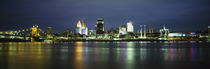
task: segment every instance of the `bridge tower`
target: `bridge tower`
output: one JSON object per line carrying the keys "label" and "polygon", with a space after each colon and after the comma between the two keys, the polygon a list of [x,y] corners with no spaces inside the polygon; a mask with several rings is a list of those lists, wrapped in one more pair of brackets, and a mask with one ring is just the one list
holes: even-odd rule
{"label": "bridge tower", "polygon": [[38,25],[34,25],[31,29],[32,33],[31,31],[31,41],[33,42],[39,39],[40,33],[39,35],[39,30]]}

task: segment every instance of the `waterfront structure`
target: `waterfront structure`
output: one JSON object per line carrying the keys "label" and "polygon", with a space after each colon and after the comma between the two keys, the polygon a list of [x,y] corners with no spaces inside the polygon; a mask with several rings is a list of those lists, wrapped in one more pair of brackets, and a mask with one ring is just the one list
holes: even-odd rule
{"label": "waterfront structure", "polygon": [[133,33],[134,31],[133,21],[132,23],[131,21],[127,23],[127,32],[129,33]]}
{"label": "waterfront structure", "polygon": [[[140,33],[138,30],[138,32],[134,34],[134,26],[132,22],[131,21],[126,23],[125,25],[122,25],[116,29],[113,28],[109,30],[105,30],[104,27],[104,21],[103,19],[99,19],[97,20],[97,24],[95,25],[95,29],[91,30],[88,30],[85,23],[85,19],[83,17],[82,22],[80,19],[77,23],[76,29],[75,33],[79,33],[77,34],[71,34],[73,33],[69,30],[64,30],[59,33],[61,34],[58,34],[54,33],[54,28],[50,27],[47,27],[46,32],[44,32],[37,26],[39,25],[34,25],[33,27],[26,29],[22,29],[14,31],[0,31],[0,39],[16,39],[25,40],[29,41],[31,37],[31,41],[44,40],[151,40],[158,40],[156,39],[163,40],[199,40],[209,38],[210,40],[210,26],[208,26],[208,36],[205,30],[205,33],[204,31],[205,36],[200,36],[200,34],[196,32],[196,33],[185,34],[179,33],[170,33],[168,28],[167,30],[165,26],[163,26],[163,29],[160,29],[160,33],[158,32],[154,32],[154,29],[152,28],[146,28],[146,26],[145,24],[141,24],[140,27]],[[201,30],[201,34],[203,33]],[[87,35],[89,36],[86,36]]]}
{"label": "waterfront structure", "polygon": [[144,37],[142,38],[146,38],[146,25],[144,25]]}
{"label": "waterfront structure", "polygon": [[168,37],[185,37],[187,35],[183,33],[170,33],[169,32]]}
{"label": "waterfront structure", "polygon": [[39,40],[40,35],[39,32],[40,29],[39,29],[38,25],[34,25],[31,29],[32,33],[31,31],[31,42],[33,42]]}
{"label": "waterfront structure", "polygon": [[168,38],[166,39],[171,40],[185,40],[186,38],[185,39],[186,35],[187,34],[181,33],[169,33],[168,36]]}
{"label": "waterfront structure", "polygon": [[99,35],[103,35],[105,30],[104,25],[104,20],[101,18],[100,17],[97,21],[96,28],[96,34]]}
{"label": "waterfront structure", "polygon": [[38,25],[34,25],[31,29],[32,31],[31,36],[34,37],[39,37],[40,36],[39,31]]}
{"label": "waterfront structure", "polygon": [[159,37],[159,32],[155,32],[155,29],[153,28],[148,28],[147,31],[147,37]]}
{"label": "waterfront structure", "polygon": [[170,33],[169,29],[166,29],[164,25],[162,30],[161,28],[160,31],[160,37],[162,37],[167,38],[169,33]]}
{"label": "waterfront structure", "polygon": [[142,26],[143,25],[140,25],[140,38],[144,38],[143,37],[142,29],[143,31]]}
{"label": "waterfront structure", "polygon": [[154,29],[152,28],[148,28],[147,33],[154,33]]}
{"label": "waterfront structure", "polygon": [[[146,32],[147,34],[146,29],[146,25],[144,24],[145,25],[140,25],[140,38],[146,38]],[[144,30],[144,31],[143,32],[143,30]]]}

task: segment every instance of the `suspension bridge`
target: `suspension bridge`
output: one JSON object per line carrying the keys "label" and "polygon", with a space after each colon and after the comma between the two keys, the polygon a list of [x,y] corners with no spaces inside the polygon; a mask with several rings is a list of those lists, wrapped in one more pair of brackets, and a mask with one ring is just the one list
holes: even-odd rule
{"label": "suspension bridge", "polygon": [[2,41],[7,40],[5,41],[12,40],[16,40],[29,41],[33,41],[31,42],[37,41],[41,39],[40,37],[40,33],[44,33],[39,27],[38,25],[34,25],[34,26],[30,28],[17,30],[13,31],[0,31],[0,38]]}

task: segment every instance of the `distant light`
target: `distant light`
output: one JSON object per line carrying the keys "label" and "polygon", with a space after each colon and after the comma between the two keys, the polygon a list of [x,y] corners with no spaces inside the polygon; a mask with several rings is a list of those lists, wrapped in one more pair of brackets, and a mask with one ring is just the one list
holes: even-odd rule
{"label": "distant light", "polygon": [[185,34],[181,33],[170,33],[169,32],[168,37],[180,37],[187,36]]}
{"label": "distant light", "polygon": [[210,28],[210,26],[207,27]]}
{"label": "distant light", "polygon": [[193,35],[197,34],[194,32],[189,33],[192,35]]}

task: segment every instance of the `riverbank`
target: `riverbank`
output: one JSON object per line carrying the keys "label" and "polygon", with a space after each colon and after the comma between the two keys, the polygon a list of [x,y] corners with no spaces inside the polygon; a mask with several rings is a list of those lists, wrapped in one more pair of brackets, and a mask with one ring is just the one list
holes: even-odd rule
{"label": "riverbank", "polygon": [[[161,40],[147,39],[128,39],[124,40],[38,40],[35,42],[69,42],[82,41],[86,41],[95,42],[93,41],[102,42],[107,42],[120,41],[200,41],[207,42],[207,40]],[[30,40],[26,40],[16,39],[0,39],[0,42],[32,42]]]}

